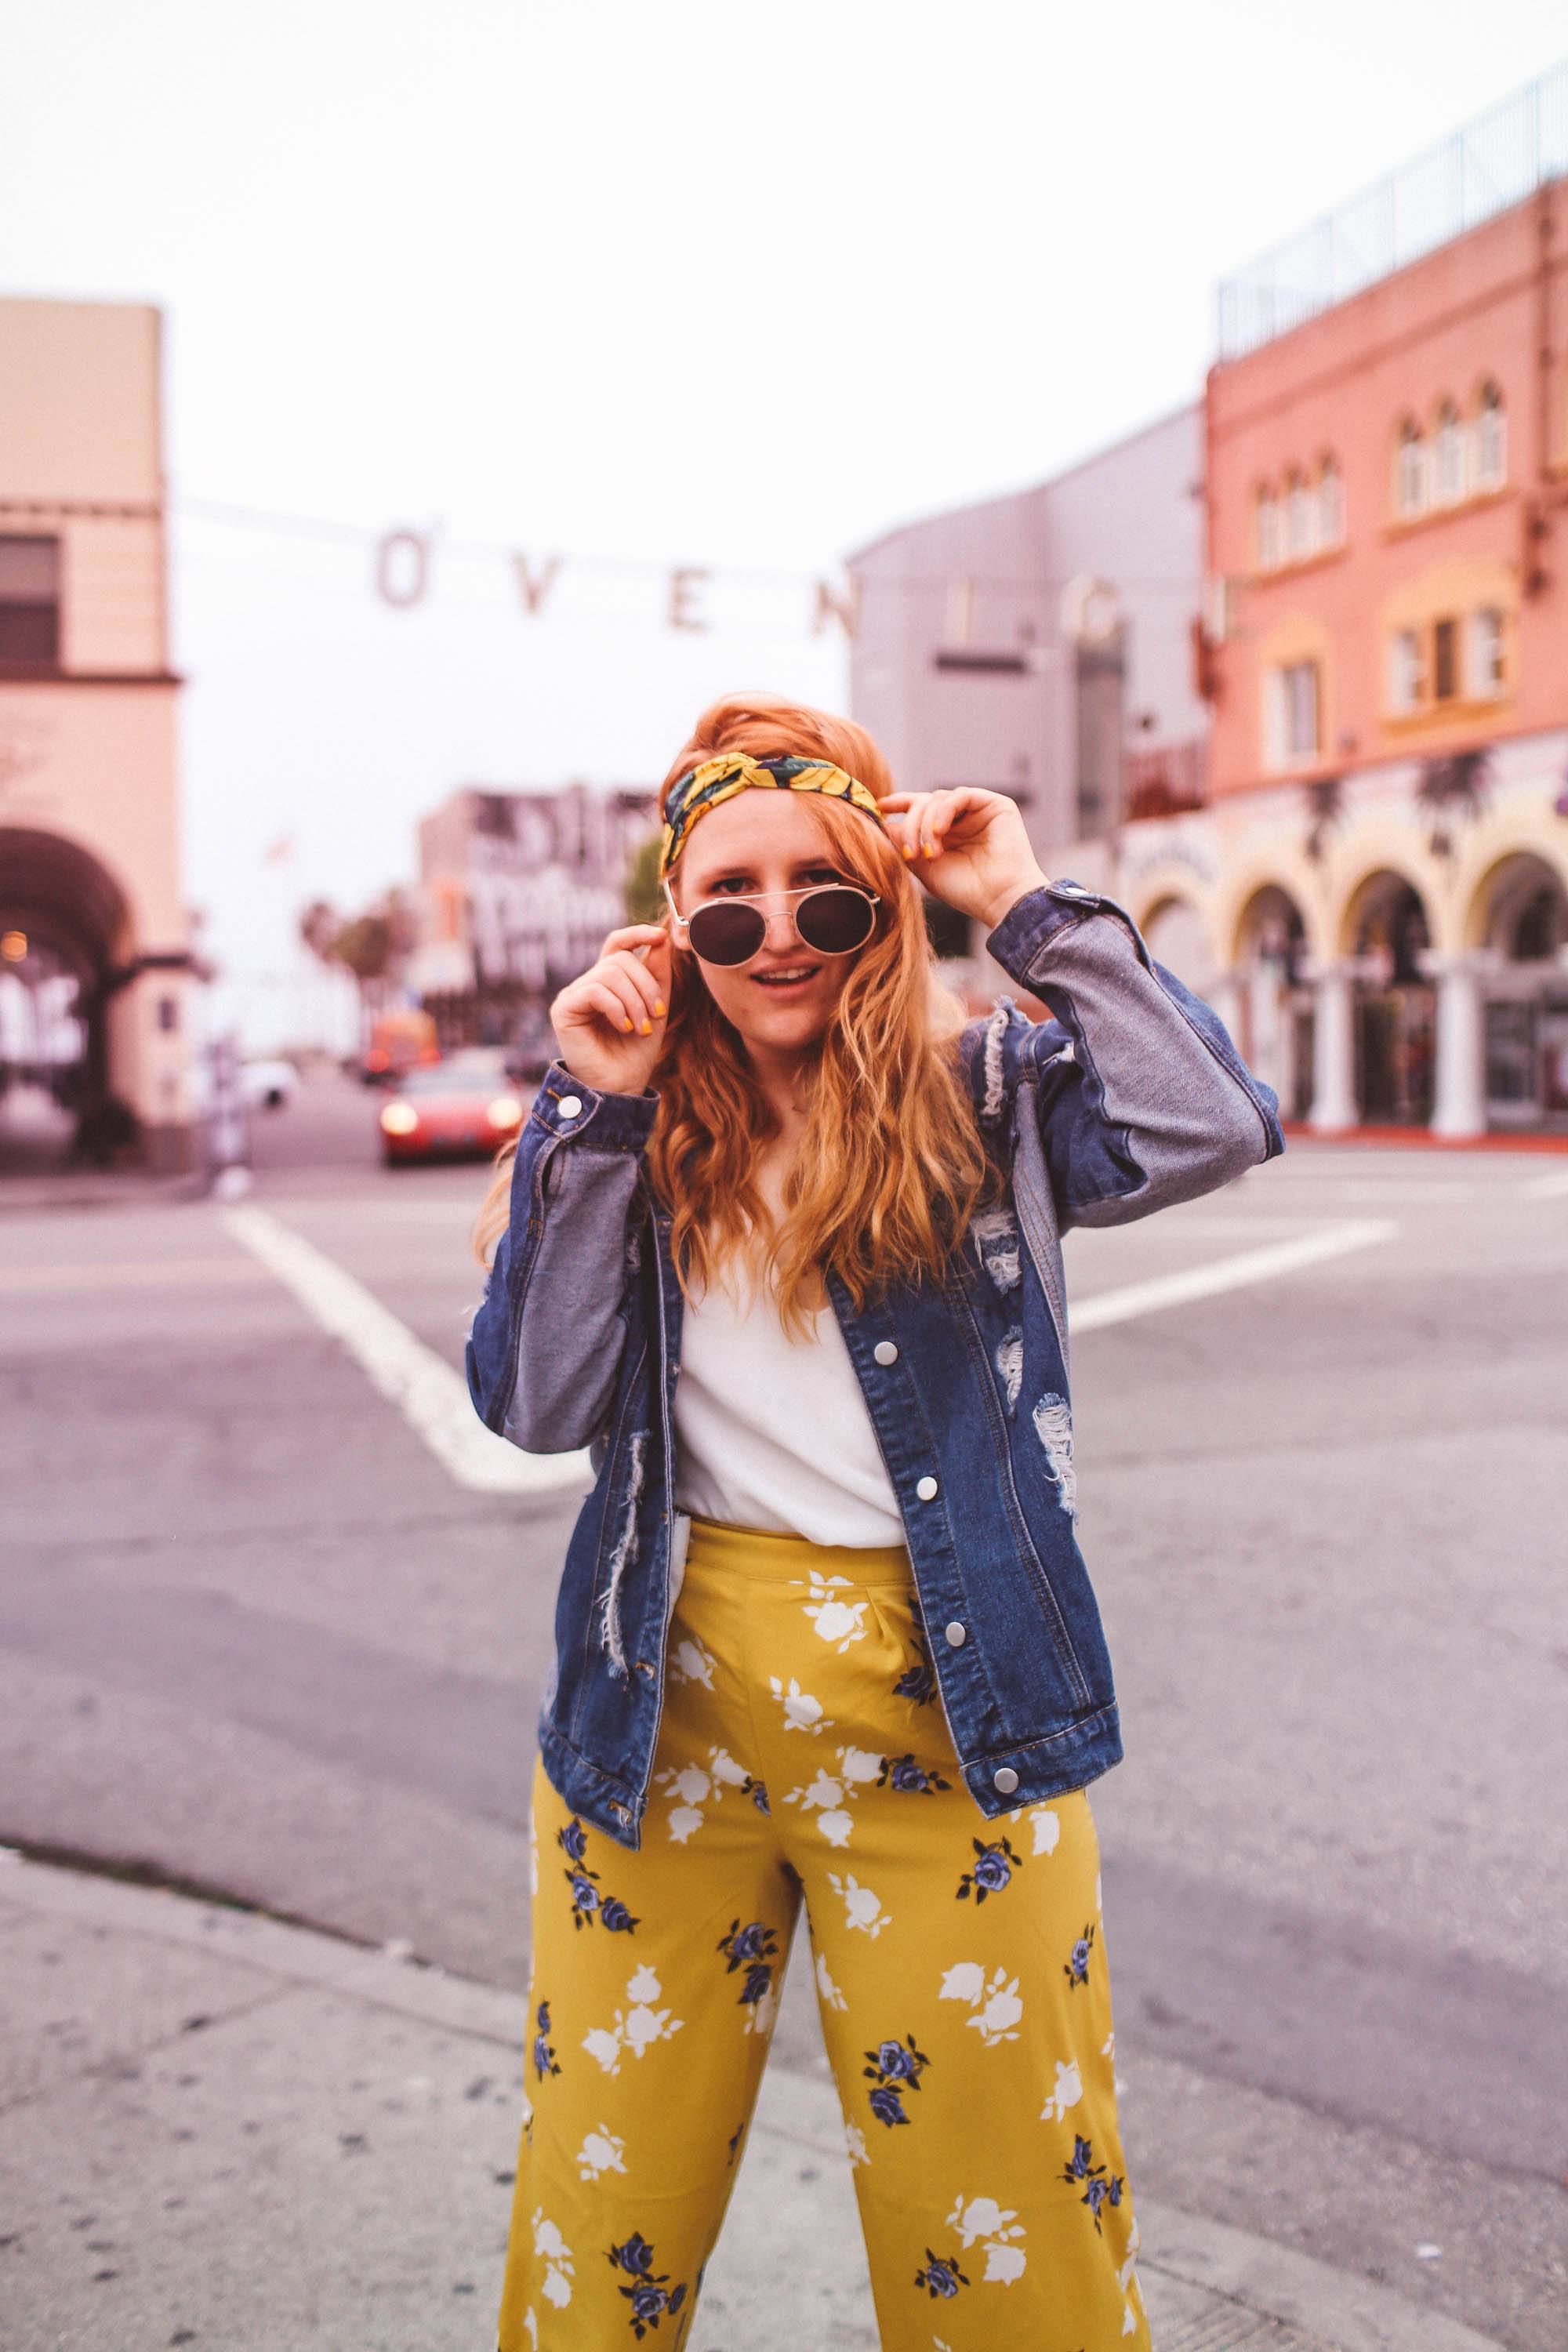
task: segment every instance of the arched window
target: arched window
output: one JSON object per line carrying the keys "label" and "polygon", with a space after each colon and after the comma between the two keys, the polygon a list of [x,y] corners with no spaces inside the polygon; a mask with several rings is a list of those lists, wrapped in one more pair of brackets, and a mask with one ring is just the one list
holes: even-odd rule
{"label": "arched window", "polygon": [[1490,380],[1481,388],[1474,428],[1475,475],[1478,488],[1489,489],[1503,486],[1507,472],[1507,438],[1506,417],[1500,388]]}
{"label": "arched window", "polygon": [[1426,500],[1426,453],[1418,426],[1413,419],[1406,417],[1400,427],[1395,465],[1394,497],[1396,512],[1403,519],[1415,519],[1425,511]]}
{"label": "arched window", "polygon": [[1466,495],[1466,437],[1456,405],[1450,401],[1445,401],[1438,412],[1435,446],[1436,468],[1436,503],[1445,506],[1458,503]]}
{"label": "arched window", "polygon": [[1255,509],[1256,560],[1259,571],[1267,572],[1277,568],[1280,561],[1279,505],[1271,488],[1266,486],[1257,492]]}
{"label": "arched window", "polygon": [[1292,562],[1304,560],[1316,551],[1315,526],[1316,522],[1315,503],[1302,477],[1297,470],[1287,475],[1285,489],[1287,557]]}
{"label": "arched window", "polygon": [[1326,550],[1342,546],[1344,539],[1344,499],[1342,478],[1336,460],[1331,454],[1322,459],[1318,478],[1318,521],[1319,543]]}

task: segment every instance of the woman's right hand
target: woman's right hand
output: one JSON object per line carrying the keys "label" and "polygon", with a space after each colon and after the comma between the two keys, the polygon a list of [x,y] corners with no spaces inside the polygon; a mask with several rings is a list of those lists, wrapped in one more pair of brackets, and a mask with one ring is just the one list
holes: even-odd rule
{"label": "woman's right hand", "polygon": [[550,1007],[550,1018],[563,1064],[575,1078],[601,1092],[640,1095],[647,1087],[663,1043],[669,998],[670,945],[668,934],[658,925],[630,925],[612,931],[605,939],[599,961],[559,992]]}

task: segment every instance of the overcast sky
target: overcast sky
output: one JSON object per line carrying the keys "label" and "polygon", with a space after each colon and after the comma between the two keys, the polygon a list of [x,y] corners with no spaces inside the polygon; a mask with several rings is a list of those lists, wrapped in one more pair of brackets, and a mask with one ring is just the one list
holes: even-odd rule
{"label": "overcast sky", "polygon": [[[248,10],[202,0],[0,0],[0,292],[154,300],[166,311],[177,664],[189,677],[184,730],[188,893],[236,977],[279,970],[290,909],[319,892],[349,908],[414,868],[413,821],[457,784],[652,780],[714,693],[755,685],[843,704],[842,643],[808,633],[810,576],[910,516],[1038,479],[1197,395],[1212,356],[1215,280],[1551,66],[1568,47],[1561,0],[1504,0],[1483,10],[1422,0],[1321,0],[1310,9],[1144,0],[1079,9],[1016,0],[810,0],[768,9],[700,0],[271,1]],[[426,603],[395,614],[372,593],[370,543],[395,524],[437,528],[442,548]],[[703,635],[665,627],[663,566],[716,566]],[[501,551],[567,559],[544,615],[525,618]],[[337,537],[224,519],[220,507],[341,525]]]}

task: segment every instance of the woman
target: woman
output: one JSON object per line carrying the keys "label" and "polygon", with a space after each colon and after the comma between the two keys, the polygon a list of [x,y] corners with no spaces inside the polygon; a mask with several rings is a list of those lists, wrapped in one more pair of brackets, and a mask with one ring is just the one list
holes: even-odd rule
{"label": "woman", "polygon": [[[750,2121],[803,1894],[823,2030],[838,2085],[885,2352],[1095,2352],[1148,2341],[1117,2117],[1096,1841],[1086,1787],[1121,1755],[1110,1664],[1079,1546],[1059,1229],[1121,1222],[1210,1190],[1282,1149],[1274,1096],[1247,1074],[1215,1016],[1157,964],[1119,906],[1039,871],[1015,803],[979,789],[900,794],[863,729],[795,704],[756,698],[715,705],[673,765],[663,793],[665,921],[624,928],[551,1008],[559,1051],[480,1223],[495,1260],[468,1346],[469,1387],[485,1423],[528,1450],[589,1449],[595,1479],[569,1546],[540,1722],[528,2092],[500,2329],[500,2352],[600,2352],[632,2340],[684,2346]],[[989,953],[1056,1016],[1033,1024],[1007,1000],[973,1024],[935,981],[914,878],[986,931]]]}

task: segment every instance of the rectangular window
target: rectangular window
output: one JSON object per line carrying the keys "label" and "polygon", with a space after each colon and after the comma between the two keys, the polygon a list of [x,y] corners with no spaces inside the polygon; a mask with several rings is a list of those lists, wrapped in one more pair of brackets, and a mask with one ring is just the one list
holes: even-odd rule
{"label": "rectangular window", "polygon": [[1273,771],[1318,756],[1321,738],[1320,677],[1318,662],[1307,659],[1269,671],[1266,677],[1265,719],[1265,765]]}
{"label": "rectangular window", "polygon": [[1304,661],[1288,666],[1283,672],[1286,696],[1286,736],[1288,754],[1293,759],[1313,758],[1320,749],[1319,698],[1319,668],[1316,661]]}
{"label": "rectangular window", "polygon": [[1457,623],[1452,617],[1443,617],[1435,623],[1433,635],[1433,698],[1438,702],[1454,698],[1458,694]]}
{"label": "rectangular window", "polygon": [[0,536],[0,670],[58,669],[60,654],[59,564],[60,543],[58,538]]}
{"label": "rectangular window", "polygon": [[1469,695],[1476,699],[1495,698],[1504,691],[1503,650],[1503,615],[1496,608],[1482,608],[1470,616],[1469,643]]}
{"label": "rectangular window", "polygon": [[1396,715],[1407,715],[1416,709],[1422,698],[1425,684],[1420,637],[1415,630],[1401,630],[1394,634],[1389,644],[1389,699],[1391,710]]}

